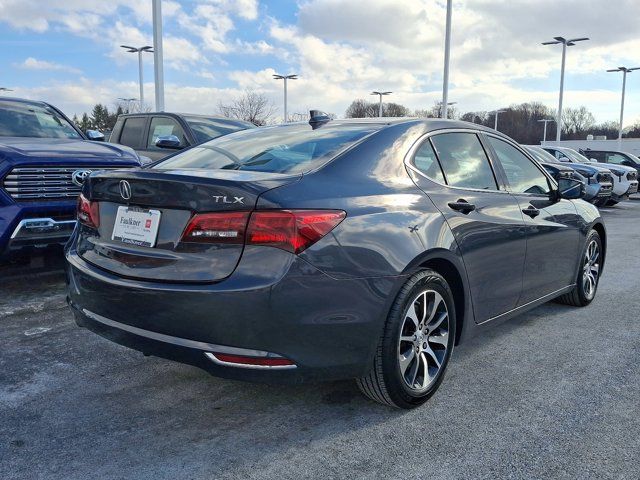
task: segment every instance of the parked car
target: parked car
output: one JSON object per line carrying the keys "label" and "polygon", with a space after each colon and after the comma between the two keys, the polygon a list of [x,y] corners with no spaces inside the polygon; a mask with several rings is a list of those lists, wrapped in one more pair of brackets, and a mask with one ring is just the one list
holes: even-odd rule
{"label": "parked car", "polygon": [[630,153],[618,151],[603,151],[587,149],[585,150],[580,150],[581,154],[589,159],[593,159],[601,163],[605,163],[625,166],[634,168],[639,175],[640,173],[640,159],[636,156]]}
{"label": "parked car", "polygon": [[565,147],[549,147],[545,146],[544,149],[555,156],[559,161],[569,163],[604,167],[612,173],[613,183],[613,189],[611,197],[606,203],[610,205],[614,205],[627,198],[632,194],[638,192],[638,187],[637,172],[632,168],[621,165],[617,165],[606,163],[592,162],[575,150]]}
{"label": "parked car", "polygon": [[[0,260],[5,260],[20,252],[27,252],[37,247],[46,247],[65,244],[76,224],[76,204],[83,180],[94,170],[139,166],[139,157],[132,149],[102,142],[91,141],[59,110],[47,103],[14,98],[0,98]],[[89,135],[96,140],[104,140],[99,132],[89,131]]]}
{"label": "parked car", "polygon": [[151,113],[127,114],[119,116],[110,137],[110,141],[130,147],[140,154],[149,157],[153,161],[161,159],[185,148],[208,141],[223,135],[250,128],[255,128],[254,124],[240,120],[202,115],[161,112]]}
{"label": "parked car", "polygon": [[597,208],[581,199],[585,185],[572,179],[553,180],[516,142],[495,131],[472,123],[435,119],[392,119],[330,120],[328,116],[314,115],[309,122],[246,130],[196,146],[149,167],[91,175],[84,187],[78,215],[79,225],[66,249],[69,304],[79,325],[142,352],[196,365],[218,376],[248,380],[296,382],[315,379],[356,378],[362,391],[375,401],[408,409],[424,402],[439,387],[455,344],[487,327],[553,299],[581,307],[593,301],[605,259],[607,233]]}
{"label": "parked car", "polygon": [[613,177],[610,171],[603,171],[590,165],[585,165],[569,163],[562,163],[554,156],[539,146],[531,145],[524,146],[533,157],[557,180],[561,177],[568,177],[585,182],[585,194],[584,199],[599,206],[605,205],[611,197],[613,186]]}

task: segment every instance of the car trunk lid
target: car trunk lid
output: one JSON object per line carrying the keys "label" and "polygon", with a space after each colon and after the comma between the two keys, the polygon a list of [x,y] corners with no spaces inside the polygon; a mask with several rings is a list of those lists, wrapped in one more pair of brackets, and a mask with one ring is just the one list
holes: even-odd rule
{"label": "car trunk lid", "polygon": [[[269,190],[295,181],[301,176],[261,172],[214,170],[158,170],[140,169],[133,171],[116,171],[102,173],[89,177],[83,193],[92,202],[97,202],[100,220],[96,229],[81,225],[77,246],[79,255],[88,262],[122,277],[167,282],[213,282],[222,280],[232,274],[240,259],[244,246],[242,242],[213,242],[183,241],[183,235],[195,215],[205,213],[247,213],[253,210],[260,195]],[[148,222],[143,238],[134,236],[143,226],[136,224],[130,232],[128,223]],[[122,225],[116,229],[116,224],[127,224],[123,230]]]}

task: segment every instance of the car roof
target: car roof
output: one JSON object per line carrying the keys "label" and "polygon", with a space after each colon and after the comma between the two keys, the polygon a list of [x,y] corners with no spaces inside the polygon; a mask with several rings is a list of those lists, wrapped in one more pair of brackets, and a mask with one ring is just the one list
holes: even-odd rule
{"label": "car roof", "polygon": [[0,98],[0,102],[4,101],[8,101],[29,104],[43,106],[51,106],[47,102],[36,100],[27,99],[14,97],[9,97],[1,96]]}

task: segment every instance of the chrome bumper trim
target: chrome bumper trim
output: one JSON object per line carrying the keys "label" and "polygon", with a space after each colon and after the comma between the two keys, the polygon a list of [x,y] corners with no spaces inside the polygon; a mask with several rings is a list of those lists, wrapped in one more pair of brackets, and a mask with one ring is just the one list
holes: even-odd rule
{"label": "chrome bumper trim", "polygon": [[11,235],[10,239],[36,237],[40,234],[47,234],[66,230],[71,231],[75,225],[76,220],[71,220],[57,221],[51,218],[33,218],[21,220],[18,224]]}
{"label": "chrome bumper trim", "polygon": [[[213,361],[224,365],[239,366],[250,368],[263,368],[263,366],[241,365],[233,363],[223,362],[217,359],[214,360],[209,354],[211,352],[224,354],[262,358],[285,358],[280,355],[265,351],[257,350],[214,344],[176,337],[143,329],[115,321],[85,309],[81,309],[82,313],[93,320],[107,326],[128,332],[142,337],[161,342],[204,351],[206,356]],[[266,366],[266,368],[282,368],[282,366]],[[283,366],[289,368],[296,366]]]}

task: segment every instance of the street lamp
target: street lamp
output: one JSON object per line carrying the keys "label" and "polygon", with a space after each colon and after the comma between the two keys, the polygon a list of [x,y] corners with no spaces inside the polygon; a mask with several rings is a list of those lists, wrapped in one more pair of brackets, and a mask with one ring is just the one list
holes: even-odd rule
{"label": "street lamp", "polygon": [[543,143],[547,142],[546,141],[547,125],[550,122],[556,121],[553,119],[541,119],[537,121],[539,122],[543,122],[544,124]]}
{"label": "street lamp", "polygon": [[132,97],[133,98],[128,98],[118,97],[118,101],[119,100],[126,103],[127,111],[127,113],[131,113],[131,102],[133,102],[137,100],[136,98]]}
{"label": "street lamp", "polygon": [[611,69],[606,72],[623,72],[622,93],[621,99],[620,118],[619,128],[618,143],[618,149],[621,150],[622,135],[623,123],[624,105],[625,99],[626,77],[627,73],[640,69],[640,67],[629,68],[625,67],[619,67],[616,69]]}
{"label": "street lamp", "polygon": [[452,4],[452,0],[447,0],[446,22],[445,35],[444,69],[443,78],[443,94],[442,101],[441,118],[447,119],[448,94],[449,72],[450,54],[451,32]]}
{"label": "street lamp", "polygon": [[493,113],[495,114],[494,125],[494,130],[498,131],[497,127],[498,121],[498,115],[501,113],[503,113],[507,110],[496,110],[492,112],[489,113]]}
{"label": "street lamp", "polygon": [[288,123],[287,100],[287,80],[294,80],[298,79],[298,74],[284,75],[274,74],[273,77],[274,79],[283,80],[284,82],[284,123]]}
{"label": "street lamp", "polygon": [[566,47],[570,46],[574,46],[576,42],[589,40],[589,38],[585,37],[570,39],[566,39],[563,37],[554,37],[554,41],[543,42],[542,45],[562,44],[562,51],[561,74],[559,97],[559,104],[556,121],[557,125],[556,136],[556,141],[560,141],[561,137],[562,113],[563,92],[564,84],[564,78],[566,54]]}
{"label": "street lamp", "polygon": [[152,0],[153,41],[154,51],[154,69],[155,91],[155,103],[156,111],[164,111],[164,84],[163,61],[163,39],[162,10],[161,8],[162,0]]}
{"label": "street lamp", "polygon": [[[448,115],[448,107],[457,104],[457,102],[447,102],[445,107],[442,106],[444,105],[442,101],[437,102],[438,109],[441,111],[439,112],[440,118],[444,118],[446,119]],[[443,117],[442,115],[443,110],[445,113]]]}
{"label": "street lamp", "polygon": [[139,48],[123,45],[120,46],[125,49],[126,49],[128,53],[138,53],[139,71],[139,97],[141,109],[144,101],[143,82],[143,67],[142,52],[148,52],[152,53],[154,49],[150,46],[144,46]]}
{"label": "street lamp", "polygon": [[370,95],[378,95],[379,97],[379,117],[383,117],[383,108],[382,97],[388,95],[389,95],[394,92],[388,91],[374,91],[370,93],[372,94]]}

